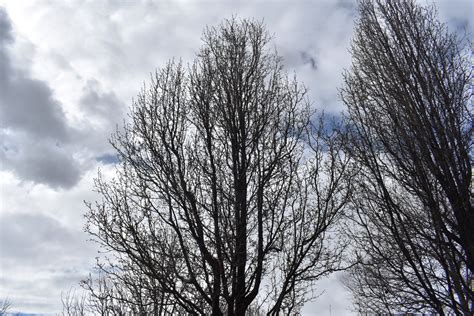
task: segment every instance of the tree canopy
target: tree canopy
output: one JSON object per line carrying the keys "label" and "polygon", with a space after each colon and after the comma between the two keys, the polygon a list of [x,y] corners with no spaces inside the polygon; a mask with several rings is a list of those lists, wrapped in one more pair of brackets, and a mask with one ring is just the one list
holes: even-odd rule
{"label": "tree canopy", "polygon": [[448,30],[446,26],[438,21],[435,6],[423,7],[410,0],[396,1],[359,1],[359,16],[352,48],[353,65],[346,74],[342,97],[348,109],[346,117],[348,133],[347,152],[358,175],[352,203],[353,213],[349,231],[358,257],[362,262],[352,272],[348,283],[361,310],[373,312],[434,312],[440,314],[472,314],[474,294],[472,285],[474,269],[474,212],[472,207],[471,182],[472,114],[469,109],[471,75],[469,65],[467,41]]}
{"label": "tree canopy", "polygon": [[[340,141],[326,133],[323,124],[313,125],[305,88],[283,71],[281,59],[269,45],[270,37],[262,24],[251,20],[231,19],[204,31],[203,44],[194,63],[187,68],[175,60],[156,72],[131,108],[131,122],[111,139],[121,160],[114,180],[97,179],[96,186],[104,200],[88,207],[88,230],[103,247],[114,254],[108,263],[99,265],[106,277],[102,284],[109,284],[110,296],[133,312],[160,314],[177,312],[203,315],[286,314],[296,313],[310,296],[313,283],[322,276],[341,268],[342,245],[330,234],[350,193],[342,181],[347,160],[340,150]],[[84,284],[93,291],[93,279]]]}

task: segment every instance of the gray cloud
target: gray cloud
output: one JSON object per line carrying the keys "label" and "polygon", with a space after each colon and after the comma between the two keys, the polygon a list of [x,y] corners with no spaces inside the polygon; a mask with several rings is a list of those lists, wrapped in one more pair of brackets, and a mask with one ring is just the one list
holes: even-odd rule
{"label": "gray cloud", "polygon": [[7,82],[0,82],[0,108],[1,114],[0,125],[28,132],[37,137],[46,137],[63,141],[67,140],[68,136],[68,129],[65,123],[65,116],[59,104],[52,96],[52,91],[45,82],[28,78],[18,71],[17,73],[12,72],[10,78],[6,78]]}
{"label": "gray cloud", "polygon": [[11,23],[6,12],[0,8],[0,27],[2,30],[0,33],[0,50],[2,75],[0,77],[0,122],[1,126],[15,129],[20,129],[31,133],[39,137],[50,137],[56,139],[64,140],[67,136],[67,129],[65,116],[59,103],[54,99],[52,91],[46,83],[42,81],[29,78],[27,73],[14,67],[8,54],[7,47],[13,40],[11,32]]}
{"label": "gray cloud", "polygon": [[11,72],[10,61],[4,48],[4,46],[10,44],[13,40],[11,33],[11,23],[5,10],[0,7],[0,92],[4,91],[4,84],[8,81],[9,73]]}
{"label": "gray cloud", "polygon": [[88,116],[93,115],[96,119],[100,119],[102,124],[115,126],[118,123],[123,119],[125,107],[124,105],[113,92],[104,92],[99,82],[94,79],[89,79],[83,89],[83,93],[79,101],[81,105],[81,110],[87,113]]}
{"label": "gray cloud", "polygon": [[46,184],[53,188],[70,188],[75,185],[80,178],[81,172],[79,165],[73,158],[68,149],[50,140],[37,141],[30,138],[28,134],[19,133],[11,134],[0,133],[0,139],[2,146],[0,149],[0,161],[2,161],[2,167],[13,171],[19,178],[29,180],[38,183]]}
{"label": "gray cloud", "polygon": [[[24,308],[31,304],[34,310],[41,309],[47,311],[54,311],[56,303],[59,303],[61,290],[66,290],[81,279],[86,277],[88,272],[84,267],[92,263],[95,250],[91,245],[84,242],[85,237],[81,231],[66,227],[53,217],[40,213],[12,213],[0,214],[0,268],[2,272],[0,276],[0,298],[7,297],[11,300],[15,309],[20,306]],[[54,300],[44,300],[45,294]],[[18,277],[19,270],[23,277]]]}
{"label": "gray cloud", "polygon": [[464,35],[464,33],[468,33],[468,34],[472,40],[474,33],[474,25],[472,17],[474,10],[474,4],[472,1],[454,0],[449,1],[441,1],[436,4],[438,8],[441,18],[447,23],[450,30],[456,32],[461,35]]}
{"label": "gray cloud", "polygon": [[6,12],[3,8],[0,7],[0,43],[12,41],[11,32],[12,29],[10,20]]}
{"label": "gray cloud", "polygon": [[308,64],[313,70],[317,70],[317,63],[315,58],[310,54],[304,51],[302,52],[300,52],[300,56],[304,64]]}
{"label": "gray cloud", "polygon": [[106,156],[113,156],[112,152],[114,151],[108,140],[112,134],[116,132],[117,128],[121,129],[123,125],[123,121],[126,117],[126,105],[117,96],[113,91],[105,91],[100,82],[94,79],[90,79],[86,83],[82,90],[79,100],[80,109],[85,119],[82,125],[84,127],[75,134],[75,143],[80,144],[88,149],[94,156],[94,160],[106,163],[111,163],[109,158],[101,159]]}
{"label": "gray cloud", "polygon": [[1,139],[0,156],[1,168],[10,170],[23,179],[46,184],[56,188],[62,187],[70,188],[80,179],[80,173],[78,165],[68,151],[62,148],[69,140],[72,130],[67,124],[65,116],[60,104],[54,97],[51,89],[46,82],[30,78],[28,72],[15,68],[9,55],[8,47],[13,41],[11,22],[5,10],[0,7],[0,123]]}
{"label": "gray cloud", "polygon": [[2,246],[2,259],[3,263],[8,262],[15,263],[20,258],[27,258],[31,263],[46,262],[53,252],[57,256],[62,248],[73,242],[74,236],[55,219],[41,214],[33,213],[27,214],[4,214],[0,216],[1,229],[0,232],[0,243]]}

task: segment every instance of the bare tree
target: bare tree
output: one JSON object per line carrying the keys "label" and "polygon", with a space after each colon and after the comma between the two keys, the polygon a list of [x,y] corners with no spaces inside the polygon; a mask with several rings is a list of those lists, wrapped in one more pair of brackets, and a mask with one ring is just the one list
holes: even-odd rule
{"label": "bare tree", "polygon": [[474,269],[474,213],[471,202],[471,163],[469,155],[472,144],[472,115],[468,109],[470,77],[466,41],[449,32],[439,21],[434,7],[423,7],[410,0],[361,0],[359,4],[359,18],[352,47],[353,64],[351,71],[345,74],[345,85],[342,91],[343,99],[348,108],[347,122],[349,139],[348,154],[358,172],[358,184],[354,191],[351,235],[357,256],[363,263],[353,270],[348,282],[360,310],[372,312],[429,312],[441,314],[473,315],[474,311],[473,275]]}
{"label": "bare tree", "polygon": [[81,296],[74,290],[71,288],[66,292],[61,294],[62,310],[61,315],[66,316],[82,316],[86,315],[87,311],[87,297],[84,292]]}
{"label": "bare tree", "polygon": [[161,290],[156,281],[123,261],[120,265],[110,263],[106,265],[99,262],[98,265],[99,270],[95,276],[91,276],[80,284],[86,289],[89,294],[88,301],[88,311],[95,315],[140,315],[185,314],[185,311],[175,304],[175,301],[165,292]]}
{"label": "bare tree", "polygon": [[95,185],[104,200],[89,206],[87,229],[111,254],[117,282],[128,282],[119,275],[133,266],[132,283],[151,282],[170,304],[154,309],[154,314],[168,314],[178,306],[185,313],[200,315],[288,314],[297,312],[308,298],[313,284],[318,278],[341,268],[342,245],[332,238],[333,228],[348,197],[348,190],[343,184],[343,174],[335,171],[345,169],[347,161],[334,137],[325,135],[323,125],[311,132],[309,106],[303,88],[283,72],[280,57],[268,47],[269,37],[262,24],[247,20],[239,21],[233,19],[206,30],[203,37],[204,43],[194,64],[188,69],[173,61],[154,75],[149,86],[144,88],[131,109],[131,123],[111,139],[122,160],[115,178],[108,181],[99,176]]}
{"label": "bare tree", "polygon": [[9,299],[7,298],[5,299],[3,299],[0,303],[0,316],[7,315],[8,315],[11,308],[11,303]]}

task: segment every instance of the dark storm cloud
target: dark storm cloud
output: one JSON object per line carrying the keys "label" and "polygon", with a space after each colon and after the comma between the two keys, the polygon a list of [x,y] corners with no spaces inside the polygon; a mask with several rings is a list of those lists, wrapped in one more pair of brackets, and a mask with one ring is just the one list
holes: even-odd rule
{"label": "dark storm cloud", "polygon": [[72,130],[67,125],[65,116],[60,104],[54,97],[51,89],[46,82],[30,78],[28,72],[16,68],[13,64],[9,54],[8,47],[13,41],[11,22],[5,10],[0,7],[0,129],[1,133],[0,162],[1,168],[10,170],[22,179],[49,185],[56,188],[61,187],[68,188],[73,186],[80,179],[80,172],[69,151],[60,146],[67,144]]}

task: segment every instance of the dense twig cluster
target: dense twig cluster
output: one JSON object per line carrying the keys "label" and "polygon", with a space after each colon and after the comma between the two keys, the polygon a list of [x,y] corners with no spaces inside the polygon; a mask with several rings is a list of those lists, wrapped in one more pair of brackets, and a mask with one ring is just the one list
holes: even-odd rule
{"label": "dense twig cluster", "polygon": [[354,192],[352,220],[350,230],[357,256],[363,262],[352,271],[348,284],[361,311],[379,312],[434,312],[442,315],[452,313],[465,315],[474,313],[474,296],[472,280],[474,269],[474,214],[470,198],[471,170],[469,151],[472,145],[472,116],[468,108],[471,75],[463,41],[447,31],[446,26],[438,22],[434,7],[421,7],[413,1],[364,1],[359,4],[360,15],[352,48],[353,67],[345,76],[345,85],[341,95],[347,107],[348,141],[347,152],[358,172],[358,180]]}
{"label": "dense twig cluster", "polygon": [[[232,19],[205,31],[204,44],[195,63],[187,70],[181,63],[172,61],[154,75],[149,86],[144,88],[131,110],[131,122],[111,140],[122,160],[113,181],[97,180],[96,186],[104,201],[89,206],[88,230],[104,248],[113,252],[113,256],[102,270],[112,282],[121,286],[119,299],[117,289],[115,299],[130,300],[156,314],[171,314],[178,309],[186,313],[204,315],[243,315],[247,313],[290,314],[298,311],[307,299],[311,286],[318,278],[341,268],[342,243],[330,241],[330,229],[334,226],[349,195],[349,189],[343,185],[343,174],[335,171],[345,169],[348,159],[340,151],[340,141],[325,134],[323,123],[317,128],[312,125],[304,90],[295,80],[291,80],[283,73],[280,58],[268,48],[269,37],[261,24],[252,21]],[[303,159],[306,151],[311,151],[311,159]]]}

